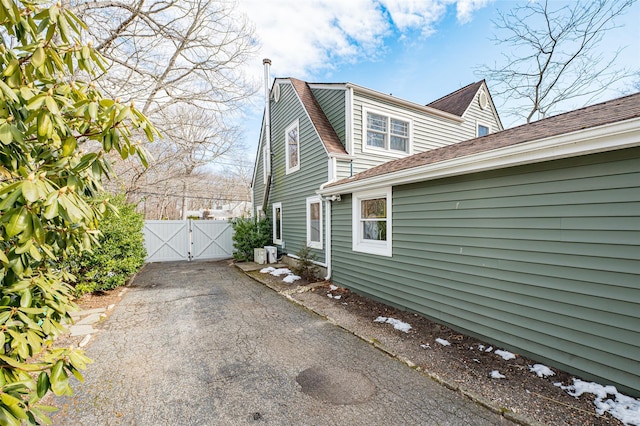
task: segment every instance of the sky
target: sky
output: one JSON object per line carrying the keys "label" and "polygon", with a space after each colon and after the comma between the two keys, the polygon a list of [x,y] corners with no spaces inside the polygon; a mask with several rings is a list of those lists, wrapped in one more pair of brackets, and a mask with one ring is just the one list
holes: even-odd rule
{"label": "sky", "polygon": [[[247,69],[257,84],[262,84],[263,58],[272,59],[271,77],[293,77],[311,82],[349,82],[421,104],[426,104],[482,78],[476,71],[481,64],[491,65],[501,60],[501,47],[492,42],[495,31],[493,22],[500,11],[505,12],[523,2],[480,0],[237,0],[239,10],[253,23],[259,47]],[[608,32],[602,44],[603,54],[608,55],[613,49],[624,48],[617,60],[619,66],[640,71],[640,2],[636,2],[616,23],[620,27]],[[254,98],[242,126],[242,133],[248,156],[255,156],[264,104],[263,89]],[[615,98],[630,90],[630,81],[622,81],[613,87],[597,101]],[[505,100],[493,98],[507,128],[522,122],[505,120],[499,109]]]}

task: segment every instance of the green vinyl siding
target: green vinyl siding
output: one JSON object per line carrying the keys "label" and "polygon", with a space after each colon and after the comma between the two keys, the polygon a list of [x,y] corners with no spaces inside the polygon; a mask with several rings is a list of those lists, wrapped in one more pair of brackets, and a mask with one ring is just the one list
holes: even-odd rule
{"label": "green vinyl siding", "polygon": [[[314,196],[320,185],[328,180],[328,156],[321,141],[297,96],[291,84],[280,82],[281,94],[278,102],[271,102],[271,127],[272,173],[271,186],[269,195],[267,215],[272,218],[272,203],[282,203],[282,229],[283,251],[290,254],[296,254],[306,243],[306,198]],[[300,161],[300,170],[286,175],[285,164],[285,129],[295,121],[299,119]],[[324,236],[323,235],[323,250],[314,249],[310,250],[320,261],[324,262]]]}
{"label": "green vinyl siding", "polygon": [[316,88],[311,90],[315,97],[332,126],[336,132],[344,147],[346,141],[345,107],[346,90],[344,88],[338,89],[322,89]]}
{"label": "green vinyl siding", "polygon": [[393,187],[393,254],[392,258],[351,252],[351,197],[343,194],[341,202],[333,203],[332,220],[333,280],[338,284],[397,306],[415,311],[459,330],[581,376],[616,385],[632,393],[640,393],[640,147],[529,166]]}

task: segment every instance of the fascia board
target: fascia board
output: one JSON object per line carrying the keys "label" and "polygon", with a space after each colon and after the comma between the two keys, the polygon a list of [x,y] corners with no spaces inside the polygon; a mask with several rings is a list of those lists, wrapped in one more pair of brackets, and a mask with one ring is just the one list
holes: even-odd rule
{"label": "fascia board", "polygon": [[398,171],[323,189],[317,193],[323,196],[337,195],[365,189],[374,189],[390,185],[394,186],[504,168],[590,154],[640,146],[640,117],[630,120],[604,125],[598,127],[532,141],[426,165]]}

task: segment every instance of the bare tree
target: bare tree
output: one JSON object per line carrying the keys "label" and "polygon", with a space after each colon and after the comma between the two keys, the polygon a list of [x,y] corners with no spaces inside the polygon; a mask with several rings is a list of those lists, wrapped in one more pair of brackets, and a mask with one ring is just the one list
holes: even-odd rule
{"label": "bare tree", "polygon": [[598,48],[607,32],[616,27],[615,18],[625,13],[636,0],[599,0],[584,2],[579,1],[562,3],[562,7],[554,8],[558,3],[546,1],[529,1],[524,5],[516,7],[507,13],[501,13],[499,18],[494,24],[498,31],[507,35],[493,38],[497,43],[510,47],[509,51],[503,53],[504,65],[482,66],[476,71],[490,81],[495,95],[519,104],[507,112],[513,115],[526,118],[527,122],[544,117],[567,101],[581,97],[585,104],[605,92],[613,82],[627,75],[626,71],[618,69],[614,66],[621,49],[612,49],[610,56],[605,57]]}
{"label": "bare tree", "polygon": [[[109,73],[98,79],[97,84],[108,93],[116,93],[127,102],[133,101],[150,117],[165,138],[147,146],[152,158],[149,168],[128,165],[124,167],[114,159],[118,188],[128,193],[131,201],[145,200],[145,207],[149,206],[149,194],[183,194],[182,203],[185,212],[189,193],[202,169],[222,155],[241,147],[237,123],[244,103],[255,91],[255,85],[245,79],[241,68],[254,52],[255,44],[253,29],[245,18],[236,12],[234,2],[229,0],[148,0],[110,1],[68,0],[76,13],[88,23],[88,36],[94,40],[94,46],[106,59],[109,65]],[[164,196],[160,213],[163,218],[173,202],[167,204]]]}

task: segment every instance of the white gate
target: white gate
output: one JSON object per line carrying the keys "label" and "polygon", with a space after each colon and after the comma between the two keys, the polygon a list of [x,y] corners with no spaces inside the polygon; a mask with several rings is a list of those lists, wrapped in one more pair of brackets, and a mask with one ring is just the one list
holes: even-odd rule
{"label": "white gate", "polygon": [[231,258],[233,251],[233,244],[232,240],[233,230],[231,224],[225,221],[163,220],[147,220],[144,227],[145,246],[147,250],[146,262],[158,262],[182,260],[188,261],[206,259],[213,260]]}

